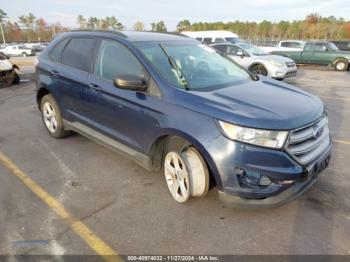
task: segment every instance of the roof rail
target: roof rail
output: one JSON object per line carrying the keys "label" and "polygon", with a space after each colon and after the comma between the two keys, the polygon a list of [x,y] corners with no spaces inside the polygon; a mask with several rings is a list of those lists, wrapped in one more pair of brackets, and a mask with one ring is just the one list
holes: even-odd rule
{"label": "roof rail", "polygon": [[85,28],[83,29],[75,29],[68,31],[71,32],[95,32],[110,33],[126,38],[127,38],[127,35],[124,34],[119,31],[111,30],[94,29]]}

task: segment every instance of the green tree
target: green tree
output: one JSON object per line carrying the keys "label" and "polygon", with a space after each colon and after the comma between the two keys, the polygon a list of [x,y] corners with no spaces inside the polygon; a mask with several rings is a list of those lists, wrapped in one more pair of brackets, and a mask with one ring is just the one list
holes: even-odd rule
{"label": "green tree", "polygon": [[96,17],[89,17],[88,21],[87,22],[87,27],[92,29],[96,29],[98,24],[98,20],[99,21]]}
{"label": "green tree", "polygon": [[86,28],[87,24],[87,21],[84,16],[80,14],[81,15],[78,15],[77,19],[77,23],[78,23],[80,28]]}
{"label": "green tree", "polygon": [[151,23],[151,27],[153,29],[151,29],[152,31],[161,32],[166,32],[167,30],[167,28],[164,22],[165,21],[158,21],[160,22],[155,22]]}
{"label": "green tree", "polygon": [[177,24],[177,31],[179,32],[183,31],[187,31],[191,30],[191,24],[189,20],[186,19],[181,21]]}

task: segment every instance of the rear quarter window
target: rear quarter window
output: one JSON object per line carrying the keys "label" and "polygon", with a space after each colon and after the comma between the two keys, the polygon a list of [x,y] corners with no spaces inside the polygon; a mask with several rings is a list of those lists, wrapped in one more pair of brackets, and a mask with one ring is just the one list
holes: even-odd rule
{"label": "rear quarter window", "polygon": [[62,56],[61,63],[83,71],[89,71],[91,64],[91,60],[96,40],[94,38],[86,37],[73,37],[65,47],[63,51]]}
{"label": "rear quarter window", "polygon": [[56,62],[60,62],[61,60],[62,51],[66,45],[69,40],[70,39],[66,38],[55,45],[49,53],[49,57],[52,61]]}

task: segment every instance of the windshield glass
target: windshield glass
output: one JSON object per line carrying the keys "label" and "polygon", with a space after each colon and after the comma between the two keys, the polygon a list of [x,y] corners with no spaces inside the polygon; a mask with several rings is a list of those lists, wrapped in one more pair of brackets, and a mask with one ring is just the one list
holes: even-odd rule
{"label": "windshield glass", "polygon": [[338,47],[333,43],[330,42],[328,46],[328,48],[332,51],[339,51]]}
{"label": "windshield glass", "polygon": [[157,42],[136,42],[135,44],[164,78],[174,85],[180,88],[184,88],[192,90],[200,90],[220,88],[235,84],[244,80],[250,79],[249,75],[246,71],[239,67],[231,61],[218,54],[215,50],[205,45],[193,41],[167,41],[160,44]]}
{"label": "windshield glass", "polygon": [[268,55],[268,53],[261,49],[256,46],[252,45],[248,43],[239,43],[238,45],[242,48],[249,53],[253,55]]}

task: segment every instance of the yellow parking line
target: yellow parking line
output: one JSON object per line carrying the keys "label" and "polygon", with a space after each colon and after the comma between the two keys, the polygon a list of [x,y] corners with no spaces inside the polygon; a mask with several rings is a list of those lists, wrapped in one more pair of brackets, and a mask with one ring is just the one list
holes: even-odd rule
{"label": "yellow parking line", "polygon": [[35,182],[27,175],[14,164],[4,153],[0,151],[0,162],[14,175],[18,178],[38,197],[46,204],[63,220],[71,227],[73,231],[83,239],[90,247],[93,250],[99,255],[106,261],[123,261],[114,250],[107,244],[90,230],[87,226],[72,215],[66,210],[64,206]]}
{"label": "yellow parking line", "polygon": [[346,101],[350,101],[350,98],[341,98],[337,97],[325,96],[317,95],[318,97],[328,99],[342,100]]}
{"label": "yellow parking line", "polygon": [[350,145],[350,141],[340,140],[334,139],[331,141],[338,143]]}

